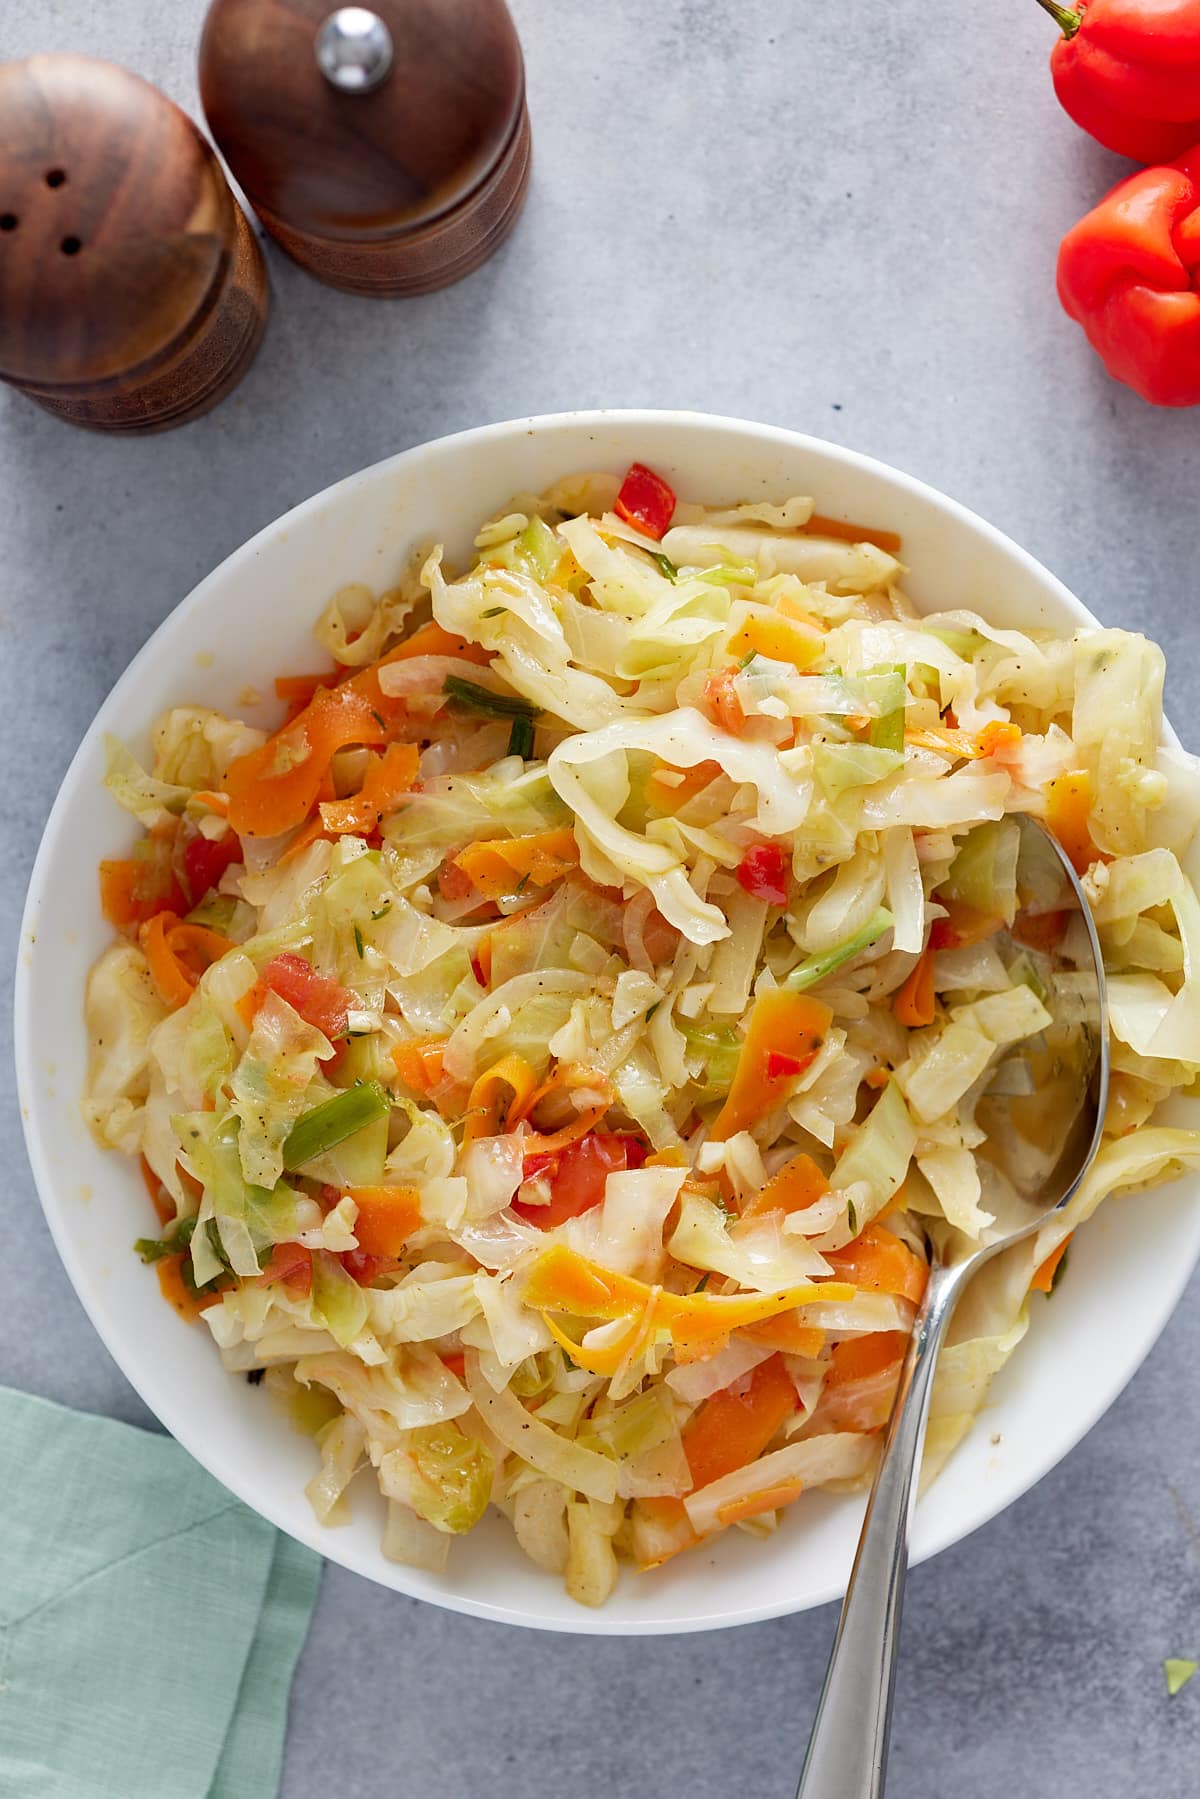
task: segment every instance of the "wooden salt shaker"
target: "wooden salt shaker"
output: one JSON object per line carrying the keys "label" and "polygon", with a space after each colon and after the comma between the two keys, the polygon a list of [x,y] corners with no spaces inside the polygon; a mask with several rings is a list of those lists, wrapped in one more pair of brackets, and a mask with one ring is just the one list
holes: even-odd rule
{"label": "wooden salt shaker", "polygon": [[209,127],[233,174],[268,230],[298,263],[331,285],[371,296],[416,295],[454,282],[479,267],[511,230],[524,199],[531,162],[521,46],[503,0],[374,0],[371,9],[353,6],[330,11],[330,0],[212,0],[200,49],[200,90]]}
{"label": "wooden salt shaker", "polygon": [[264,328],[269,295],[261,251],[209,145],[177,106],[145,81],[113,64],[80,56],[38,55],[0,66],[0,376],[64,420],[104,432],[145,432],[176,426],[210,409],[238,382],[253,358]]}

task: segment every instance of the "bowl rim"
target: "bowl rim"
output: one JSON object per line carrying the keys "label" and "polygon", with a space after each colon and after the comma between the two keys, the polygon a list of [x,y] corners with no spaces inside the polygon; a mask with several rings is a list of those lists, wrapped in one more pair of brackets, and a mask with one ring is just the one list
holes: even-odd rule
{"label": "bowl rim", "polygon": [[[165,615],[109,690],[70,759],[43,828],[21,917],[14,988],[14,1053],[22,1130],[40,1204],[59,1256],[84,1311],[122,1374],[165,1430],[201,1465],[248,1507],[330,1561],[401,1593],[474,1618],[565,1634],[635,1636],[682,1634],[759,1622],[841,1599],[845,1582],[834,1577],[798,1606],[788,1596],[707,1615],[628,1620],[578,1608],[579,1616],[543,1616],[460,1591],[419,1589],[407,1583],[404,1565],[388,1565],[395,1578],[385,1583],[348,1545],[339,1546],[314,1518],[307,1529],[282,1518],[240,1464],[232,1464],[193,1430],[185,1401],[150,1400],[137,1361],[109,1338],[90,1269],[76,1251],[45,1150],[33,1067],[31,958],[19,952],[36,936],[43,891],[57,859],[71,799],[98,738],[136,690],[140,673],[162,637],[203,611],[208,595],[282,533],[320,509],[334,509],[352,491],[403,470],[434,450],[502,444],[513,436],[618,425],[632,436],[643,426],[683,428],[698,434],[742,433],[763,449],[774,443],[809,452],[833,464],[882,479],[935,513],[956,521],[1006,554],[1083,626],[1099,627],[1099,621],[1063,582],[1006,533],[925,481],[872,456],[803,432],[729,416],[672,408],[588,408],[515,418],[469,428],[414,445],[341,478],[279,515],[228,554]],[[1200,1256],[1200,1233],[1190,1252],[1162,1271],[1159,1314],[1141,1354],[1095,1391],[1048,1447],[1029,1457],[1013,1481],[921,1542],[910,1556],[913,1567],[961,1541],[1024,1495],[1072,1451],[1115,1401],[1146,1359],[1171,1316]]]}

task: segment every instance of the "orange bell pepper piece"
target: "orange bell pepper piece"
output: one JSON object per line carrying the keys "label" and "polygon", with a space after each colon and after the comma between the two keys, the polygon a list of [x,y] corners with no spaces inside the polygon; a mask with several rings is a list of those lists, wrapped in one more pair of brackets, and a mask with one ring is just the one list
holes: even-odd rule
{"label": "orange bell pepper piece", "polygon": [[[754,1006],[736,1073],[725,1101],[709,1132],[712,1141],[722,1141],[751,1125],[785,1101],[790,1090],[788,1085],[819,1052],[832,1019],[832,1011],[825,1003],[809,994],[779,988],[760,994]],[[769,1058],[774,1055],[799,1064],[785,1075],[772,1075]]]}

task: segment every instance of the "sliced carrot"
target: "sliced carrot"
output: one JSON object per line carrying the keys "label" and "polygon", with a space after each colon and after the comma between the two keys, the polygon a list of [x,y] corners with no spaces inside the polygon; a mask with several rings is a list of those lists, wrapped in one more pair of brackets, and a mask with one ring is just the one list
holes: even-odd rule
{"label": "sliced carrot", "polygon": [[704,1290],[687,1295],[673,1294],[599,1265],[563,1244],[555,1244],[538,1258],[526,1278],[524,1302],[533,1309],[604,1320],[625,1318],[668,1330],[678,1359],[692,1359],[715,1350],[736,1330],[818,1300],[838,1302],[854,1297],[855,1287],[841,1282],[810,1283],[769,1293],[712,1294]]}
{"label": "sliced carrot", "polygon": [[359,1210],[353,1231],[363,1254],[386,1257],[400,1257],[409,1236],[421,1225],[420,1194],[411,1186],[365,1186],[346,1189]]}
{"label": "sliced carrot", "polygon": [[802,673],[824,653],[825,639],[817,628],[777,615],[765,618],[758,614],[750,614],[729,641],[728,652],[739,660],[749,654],[757,653],[769,659],[792,665]]}
{"label": "sliced carrot", "polygon": [[903,540],[899,534],[886,530],[835,519],[828,516],[814,513],[804,528],[805,533],[835,538],[841,541],[853,543],[868,542],[892,555],[898,554]]}
{"label": "sliced carrot", "polygon": [[800,1497],[803,1491],[803,1483],[797,1479],[781,1482],[719,1507],[717,1513],[718,1522],[723,1529],[736,1523],[788,1505]]}
{"label": "sliced carrot", "polygon": [[526,1059],[518,1054],[509,1054],[500,1059],[476,1079],[471,1089],[464,1129],[464,1146],[481,1137],[495,1135],[500,1131],[508,1106],[519,1105],[535,1091],[537,1084],[536,1074]]}
{"label": "sliced carrot", "polygon": [[393,743],[388,745],[383,755],[370,757],[359,792],[351,797],[320,803],[319,814],[324,831],[334,835],[350,833],[366,835],[377,829],[383,818],[396,810],[403,796],[411,790],[419,769],[420,754],[418,746],[412,743]]}
{"label": "sliced carrot", "polygon": [[[710,1130],[710,1140],[723,1141],[749,1126],[786,1101],[795,1077],[819,1052],[833,1016],[830,1007],[812,995],[779,988],[759,994],[754,1006],[734,1078],[725,1101]],[[780,1053],[800,1065],[785,1077],[770,1078],[769,1058]]]}
{"label": "sliced carrot", "polygon": [[836,1273],[860,1290],[888,1293],[919,1303],[923,1295],[928,1277],[928,1265],[891,1232],[872,1222],[866,1226],[857,1238],[840,1250],[825,1252],[827,1260]]}
{"label": "sliced carrot", "polygon": [[1071,1242],[1071,1233],[1045,1258],[1037,1269],[1030,1283],[1030,1290],[1049,1294],[1052,1289],[1055,1275]]}
{"label": "sliced carrot", "polygon": [[717,1392],[701,1404],[683,1429],[682,1440],[695,1491],[757,1459],[798,1407],[797,1392],[781,1355],[776,1354],[753,1369],[743,1390],[743,1382]]}
{"label": "sliced carrot", "polygon": [[147,922],[159,912],[168,911],[178,914],[187,908],[187,899],[167,860],[155,853],[145,858],[111,859],[102,861],[98,867],[102,914],[115,928],[128,931]]}
{"label": "sliced carrot", "polygon": [[285,723],[290,723],[312,700],[320,689],[335,686],[339,679],[339,672],[335,669],[321,674],[286,676],[276,677],[274,684],[276,696],[287,704],[288,710]]}
{"label": "sliced carrot", "polygon": [[794,1311],[744,1327],[742,1334],[762,1344],[785,1353],[813,1358],[820,1354],[825,1342],[825,1331],[799,1323]]}
{"label": "sliced carrot", "polygon": [[527,881],[540,888],[559,879],[578,864],[579,852],[573,829],[567,828],[518,838],[487,840],[468,846],[453,857],[453,863],[485,898],[494,899],[510,894]]}
{"label": "sliced carrot", "polygon": [[139,935],[142,948],[146,956],[155,986],[164,1003],[174,1009],[186,1004],[194,989],[195,982],[172,954],[168,940],[169,927],[180,922],[173,913],[160,912],[142,926]]}
{"label": "sliced carrot", "polygon": [[991,721],[983,726],[977,738],[981,756],[1002,758],[1021,744],[1023,735],[1021,728],[1012,721]]}
{"label": "sliced carrot", "polygon": [[388,662],[430,655],[446,656],[475,663],[482,666],[490,662],[491,654],[481,646],[447,632],[434,621],[430,621],[390,652],[384,660]]}
{"label": "sliced carrot", "polygon": [[443,1058],[447,1037],[425,1036],[408,1040],[395,1046],[392,1051],[392,1059],[405,1086],[418,1095],[428,1096],[443,1078]]}
{"label": "sliced carrot", "polygon": [[931,945],[927,945],[903,985],[897,990],[893,1002],[893,1012],[900,1023],[911,1028],[923,1027],[931,1024],[935,1018],[936,1004],[934,986],[934,951]]}
{"label": "sliced carrot", "polygon": [[269,990],[265,982],[259,979],[235,1003],[234,1009],[247,1030],[252,1030],[257,1013]]}
{"label": "sliced carrot", "polygon": [[[235,947],[232,941],[205,927],[182,922],[172,912],[159,912],[141,926],[139,938],[156,987],[164,1003],[174,1009],[186,1004],[195,989],[203,969]],[[198,970],[193,964],[198,961],[204,965]]]}
{"label": "sliced carrot", "polygon": [[1061,845],[1077,874],[1083,875],[1099,857],[1090,833],[1089,823],[1092,800],[1091,777],[1087,769],[1066,772],[1046,783],[1046,824]]}
{"label": "sliced carrot", "polygon": [[882,1428],[890,1414],[908,1341],[903,1332],[877,1332],[836,1343],[831,1353],[831,1361],[815,1417],[827,1428],[866,1431]]}
{"label": "sliced carrot", "polygon": [[775,1173],[745,1205],[741,1214],[744,1219],[750,1219],[771,1211],[778,1211],[789,1214],[806,1209],[828,1192],[828,1182],[816,1163],[805,1152],[800,1152]]}

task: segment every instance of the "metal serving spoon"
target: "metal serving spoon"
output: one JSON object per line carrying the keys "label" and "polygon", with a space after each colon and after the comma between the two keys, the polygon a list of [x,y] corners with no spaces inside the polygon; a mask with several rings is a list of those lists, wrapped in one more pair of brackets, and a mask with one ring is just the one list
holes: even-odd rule
{"label": "metal serving spoon", "polygon": [[[979,1147],[984,1209],[996,1217],[979,1245],[931,1220],[932,1258],[928,1284],[911,1337],[868,1506],[796,1799],[879,1799],[884,1787],[903,1593],[907,1572],[909,1527],[937,1357],[958,1300],[975,1273],[995,1254],[1033,1234],[1075,1191],[1098,1149],[1107,1094],[1109,1064],[1104,1019],[1105,988],[1101,950],[1081,884],[1056,841],[1037,821],[1021,816],[1017,879],[1019,911],[1012,927],[1013,953],[1029,953],[1030,976],[1054,1022],[1040,1034],[1008,1049],[975,1112],[988,1140]],[[1071,915],[1058,947],[1047,953],[1025,951],[1020,940],[1035,937],[1022,923],[1051,910]]]}

